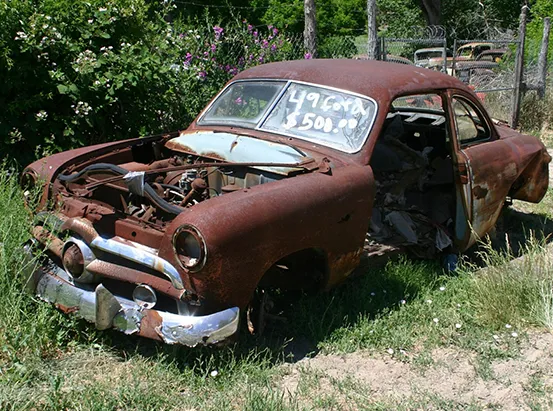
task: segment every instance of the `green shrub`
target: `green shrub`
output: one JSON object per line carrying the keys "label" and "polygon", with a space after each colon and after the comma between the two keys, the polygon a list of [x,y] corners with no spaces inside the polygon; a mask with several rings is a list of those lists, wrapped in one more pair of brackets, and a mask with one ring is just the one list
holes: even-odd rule
{"label": "green shrub", "polygon": [[290,58],[294,51],[289,40],[272,27],[264,34],[245,23],[238,23],[224,30],[207,22],[202,26],[191,29],[181,24],[167,22],[172,6],[171,2],[160,3],[143,0],[123,0],[76,2],[65,0],[0,0],[0,105],[3,109],[0,115],[0,149],[24,162],[49,153],[90,144],[185,128],[217,90],[240,69],[265,62]]}

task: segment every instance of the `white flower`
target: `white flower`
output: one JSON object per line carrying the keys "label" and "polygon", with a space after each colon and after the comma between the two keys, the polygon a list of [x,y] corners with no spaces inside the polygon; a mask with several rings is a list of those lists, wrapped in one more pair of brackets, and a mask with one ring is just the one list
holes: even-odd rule
{"label": "white flower", "polygon": [[93,23],[93,19],[88,19],[88,23],[91,24]]}
{"label": "white flower", "polygon": [[433,322],[437,324],[438,324],[439,320],[438,318],[433,318]]}
{"label": "white flower", "polygon": [[459,329],[463,326],[459,323],[456,323],[455,326],[458,330]]}
{"label": "white flower", "polygon": [[213,370],[213,372],[212,370],[210,374],[211,376],[212,377],[216,377],[218,375],[218,371],[217,370]]}
{"label": "white flower", "polygon": [[505,328],[510,329],[512,326],[510,324],[506,324],[505,327]]}
{"label": "white flower", "polygon": [[388,354],[392,355],[394,352],[395,351],[391,348],[390,348],[387,350]]}
{"label": "white flower", "polygon": [[494,340],[499,340],[500,337],[497,335],[493,335]]}
{"label": "white flower", "polygon": [[382,291],[385,295],[387,292],[387,290],[383,289]]}
{"label": "white flower", "polygon": [[445,290],[445,286],[441,286],[439,289],[440,291],[444,291]]}
{"label": "white flower", "polygon": [[99,8],[100,13],[101,12],[103,12],[107,11],[107,8],[101,8],[103,7]]}
{"label": "white flower", "polygon": [[375,296],[375,293],[373,292],[370,293],[371,296]]}
{"label": "white flower", "polygon": [[461,306],[461,304],[457,304],[457,307],[460,308]]}
{"label": "white flower", "polygon": [[400,304],[404,305],[405,303],[406,305],[406,300],[402,299],[401,301],[400,299]]}
{"label": "white flower", "polygon": [[35,114],[36,119],[39,121],[46,119],[48,116],[47,112],[43,110],[42,110]]}
{"label": "white flower", "polygon": [[518,333],[517,332],[513,332],[511,333],[512,337],[516,338],[517,336],[518,338]]}
{"label": "white flower", "polygon": [[429,299],[425,301],[427,302],[425,303],[431,304],[432,302],[433,301]]}

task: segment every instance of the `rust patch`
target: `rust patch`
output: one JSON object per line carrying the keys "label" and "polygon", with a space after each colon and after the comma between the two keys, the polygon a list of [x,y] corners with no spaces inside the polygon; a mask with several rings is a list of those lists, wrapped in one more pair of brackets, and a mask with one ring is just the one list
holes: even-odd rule
{"label": "rust patch", "polygon": [[64,313],[69,314],[75,313],[79,311],[79,307],[75,306],[69,307],[56,303],[53,305],[58,309]]}
{"label": "rust patch", "polygon": [[485,188],[481,186],[475,186],[473,190],[473,195],[474,195],[476,199],[480,199],[485,198],[488,193],[488,190]]}
{"label": "rust patch", "polygon": [[140,329],[138,334],[143,337],[161,341],[163,341],[162,337],[156,330],[160,329],[163,322],[161,316],[156,311],[152,310],[144,310],[140,325]]}

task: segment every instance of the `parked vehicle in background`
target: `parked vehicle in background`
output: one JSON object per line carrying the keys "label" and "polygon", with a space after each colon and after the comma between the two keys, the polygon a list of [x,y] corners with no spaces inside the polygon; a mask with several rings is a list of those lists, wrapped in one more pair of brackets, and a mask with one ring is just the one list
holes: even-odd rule
{"label": "parked vehicle in background", "polygon": [[414,65],[413,61],[409,60],[408,58],[396,55],[388,54],[387,53],[385,60],[387,62],[402,64],[409,65]]}
{"label": "parked vehicle in background", "polygon": [[[423,67],[428,67],[430,59],[443,59],[443,55],[444,51],[443,47],[435,47],[433,48],[425,48],[416,50],[414,54],[414,62],[416,66]],[[446,57],[451,57],[454,55],[450,49],[446,49]]]}
{"label": "parked vehicle in background", "polygon": [[475,60],[477,56],[483,52],[493,49],[493,43],[477,42],[472,43],[468,43],[461,46],[457,49],[455,56],[457,60]]}
{"label": "parked vehicle in background", "polygon": [[86,147],[59,153],[32,163],[23,171],[22,184],[27,188],[44,184],[42,197],[35,215],[34,241],[26,246],[27,253],[43,250],[38,267],[27,282],[32,291],[61,310],[95,323],[98,330],[111,328],[173,344],[213,344],[227,340],[237,332],[241,312],[252,332],[262,332],[274,290],[327,290],[341,283],[353,273],[363,257],[370,262],[403,251],[422,258],[436,258],[463,252],[493,228],[507,198],[539,202],[547,191],[549,155],[540,140],[493,122],[474,93],[455,77],[413,66],[375,61],[347,60],[306,60],[274,63],[253,67],[235,76],[184,131]]}

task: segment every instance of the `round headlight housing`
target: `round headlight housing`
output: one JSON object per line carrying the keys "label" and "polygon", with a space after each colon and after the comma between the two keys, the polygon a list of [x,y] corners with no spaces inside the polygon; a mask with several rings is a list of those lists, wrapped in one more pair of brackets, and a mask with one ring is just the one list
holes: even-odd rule
{"label": "round headlight housing", "polygon": [[201,269],[205,265],[207,254],[205,241],[197,228],[190,225],[183,225],[177,229],[173,237],[173,248],[178,261],[183,268],[189,271],[195,272]]}

